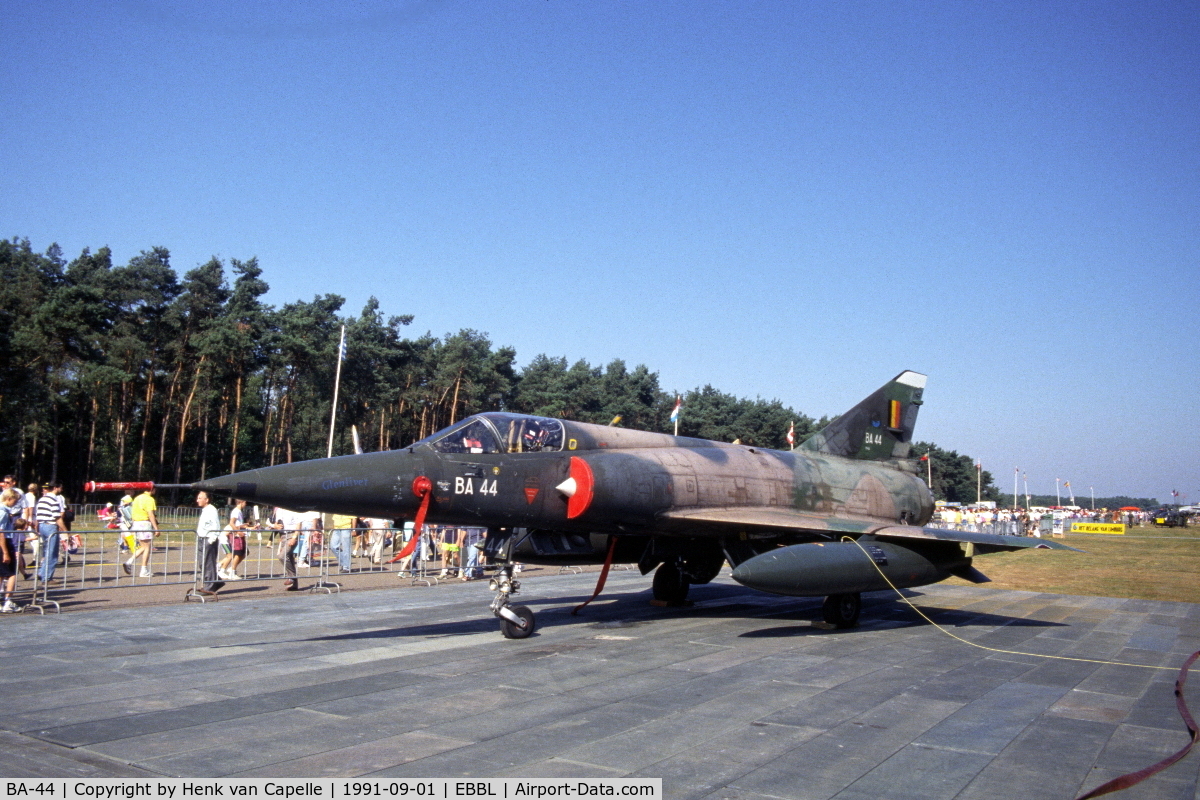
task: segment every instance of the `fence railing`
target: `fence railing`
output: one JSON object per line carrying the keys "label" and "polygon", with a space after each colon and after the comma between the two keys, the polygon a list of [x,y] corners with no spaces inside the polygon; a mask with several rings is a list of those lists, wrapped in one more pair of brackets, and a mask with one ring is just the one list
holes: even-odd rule
{"label": "fence railing", "polygon": [[[136,556],[138,545],[134,531],[95,528],[61,533],[55,570],[49,581],[39,580],[42,541],[31,535],[26,543],[24,558],[28,580],[18,587],[17,594],[26,599],[26,609],[42,611],[48,607],[59,608],[53,597],[62,592],[93,588],[113,589],[175,584],[202,585],[203,555],[194,528],[160,526],[158,535],[150,540],[150,550],[144,561]],[[338,591],[338,575],[394,572],[414,585],[433,585],[442,577],[462,576],[465,570],[479,570],[469,577],[481,577],[485,568],[481,553],[459,552],[444,563],[428,534],[410,557],[393,564],[391,558],[405,546],[404,532],[393,529],[350,528],[348,569],[343,570],[330,544],[336,531],[302,531],[294,550],[297,578],[316,581],[307,588],[314,591]],[[245,557],[233,564],[233,552],[224,533],[217,565],[229,568],[219,580],[227,585],[239,581],[289,580],[283,558],[287,537],[281,530],[246,529]],[[467,562],[474,558],[475,568]],[[196,599],[206,599],[197,592]]]}
{"label": "fence railing", "polygon": [[1033,531],[1037,530],[1037,520],[1035,519],[1032,526],[1019,520],[1007,520],[983,523],[943,523],[934,521],[927,524],[931,526],[943,529],[975,532],[990,534],[1015,535],[1032,535]]}
{"label": "fence railing", "polygon": [[[184,527],[189,523],[194,524],[201,510],[196,506],[158,506],[156,516],[161,524]],[[89,520],[89,525],[100,520],[100,511],[108,507],[106,503],[74,503],[67,506],[75,512],[77,520]],[[113,509],[118,508],[114,502]]]}

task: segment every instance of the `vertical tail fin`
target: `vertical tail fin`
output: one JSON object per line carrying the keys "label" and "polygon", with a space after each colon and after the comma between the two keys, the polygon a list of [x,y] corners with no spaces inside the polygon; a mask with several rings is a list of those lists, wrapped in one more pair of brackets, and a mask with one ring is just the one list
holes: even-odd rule
{"label": "vertical tail fin", "polygon": [[801,449],[850,458],[873,460],[884,460],[908,457],[913,432],[927,377],[920,373],[905,371],[802,443]]}

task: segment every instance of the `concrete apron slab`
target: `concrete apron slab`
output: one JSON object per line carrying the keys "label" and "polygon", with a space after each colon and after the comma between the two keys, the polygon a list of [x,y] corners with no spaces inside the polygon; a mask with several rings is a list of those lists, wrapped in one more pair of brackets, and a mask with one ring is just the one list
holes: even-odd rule
{"label": "concrete apron slab", "polygon": [[[568,611],[591,593],[594,574],[528,577],[518,600],[537,612],[539,629],[529,640],[503,640],[486,608],[491,595],[482,584],[456,584],[323,595],[256,596],[236,602],[111,609],[5,619],[0,708],[0,774],[10,778],[167,776],[174,777],[662,777],[667,798],[1012,797],[1016,786],[1023,800],[1072,797],[1119,773],[1154,763],[1187,741],[1171,692],[1179,665],[1196,646],[1195,605],[935,586],[907,593],[940,625],[964,642],[946,635],[885,593],[867,595],[860,629],[835,632],[817,624],[820,600],[755,594],[725,577],[692,589],[691,608],[667,609],[649,606],[648,578],[617,571],[600,599],[575,618]],[[1200,755],[1193,755],[1151,780],[1146,796],[1195,796]],[[1188,701],[1200,713],[1199,675],[1188,688]],[[1085,660],[1047,660],[1046,654]]]}

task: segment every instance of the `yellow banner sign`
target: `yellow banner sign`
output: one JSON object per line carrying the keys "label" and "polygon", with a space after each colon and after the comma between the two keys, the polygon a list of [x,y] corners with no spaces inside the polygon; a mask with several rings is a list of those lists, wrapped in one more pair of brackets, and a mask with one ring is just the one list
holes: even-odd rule
{"label": "yellow banner sign", "polygon": [[1125,534],[1125,524],[1091,523],[1072,522],[1070,529],[1072,533],[1105,534]]}

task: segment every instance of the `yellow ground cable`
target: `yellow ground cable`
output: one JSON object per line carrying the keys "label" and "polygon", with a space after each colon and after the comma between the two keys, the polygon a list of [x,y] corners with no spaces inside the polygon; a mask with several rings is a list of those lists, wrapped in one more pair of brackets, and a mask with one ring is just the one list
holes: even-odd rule
{"label": "yellow ground cable", "polygon": [[[1186,707],[1183,694],[1184,686],[1189,668],[1200,656],[1199,650],[1185,662],[1175,683],[1176,704],[1189,734],[1189,741],[1180,751],[1153,765],[1137,772],[1127,773],[1105,783],[1080,796],[1077,800],[1086,800],[1128,788],[1165,769],[1186,756],[1200,736],[1200,732]],[[1174,669],[1173,667],[1159,667],[1103,660],[1030,653],[989,647],[959,637],[936,623],[899,591],[857,539],[845,535],[841,541],[853,541],[869,560],[883,579],[901,599],[921,617],[944,634],[970,646],[993,652],[1042,658],[1099,664],[1123,666],[1157,670]]]}
{"label": "yellow ground cable", "polygon": [[935,622],[907,598],[890,580],[871,556],[857,539],[845,535],[841,541],[850,541],[857,545],[884,580],[900,599],[916,612],[919,616],[943,633],[950,637],[973,647],[997,653],[1020,655],[1041,658],[1110,665],[1123,666],[1156,670],[1176,670],[1176,667],[1154,666],[1104,660],[1031,653],[990,647],[967,640],[952,633]]}

